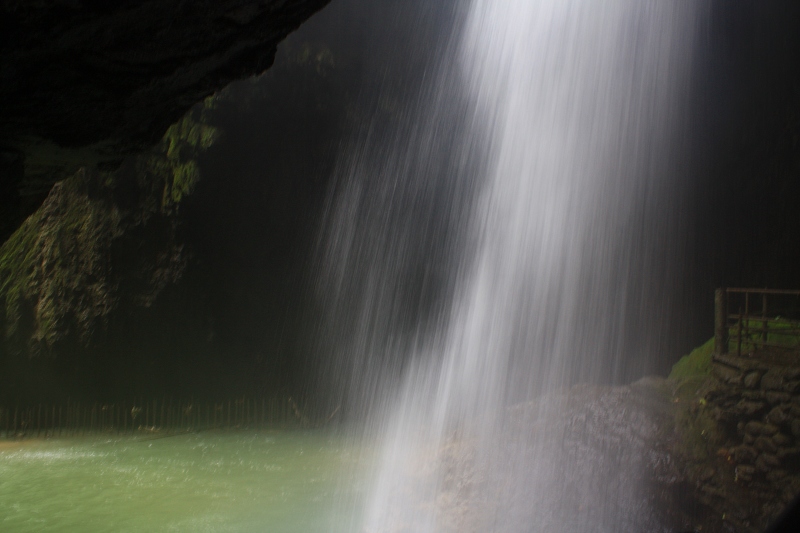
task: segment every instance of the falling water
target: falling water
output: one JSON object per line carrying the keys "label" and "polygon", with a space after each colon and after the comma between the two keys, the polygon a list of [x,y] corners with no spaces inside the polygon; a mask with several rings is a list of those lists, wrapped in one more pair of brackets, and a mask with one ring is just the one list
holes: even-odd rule
{"label": "falling water", "polygon": [[412,101],[391,138],[367,139],[347,160],[332,201],[323,247],[324,284],[335,328],[328,331],[343,356],[336,360],[343,404],[368,416],[368,434],[381,438],[383,453],[366,508],[363,529],[368,532],[503,531],[639,531],[660,529],[625,461],[643,454],[616,441],[614,450],[567,457],[555,438],[568,410],[563,388],[578,382],[611,382],[626,377],[627,360],[647,353],[630,354],[630,314],[654,313],[669,301],[653,302],[651,298],[668,293],[674,279],[651,279],[667,271],[655,263],[671,241],[656,219],[670,216],[668,199],[679,166],[681,130],[685,125],[690,57],[700,12],[696,3],[653,0],[472,0],[445,47],[439,76]]}

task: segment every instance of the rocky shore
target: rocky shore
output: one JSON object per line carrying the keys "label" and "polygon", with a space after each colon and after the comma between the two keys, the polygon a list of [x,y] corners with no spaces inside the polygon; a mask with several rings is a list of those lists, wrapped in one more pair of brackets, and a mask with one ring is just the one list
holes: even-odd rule
{"label": "rocky shore", "polygon": [[[502,435],[491,436],[497,452],[475,440],[453,437],[433,456],[421,461],[407,480],[411,485],[439,486],[433,519],[446,531],[524,530],[532,520],[548,531],[764,532],[800,492],[800,363],[795,356],[768,354],[757,356],[710,356],[702,371],[686,376],[665,378],[649,377],[627,386],[579,386],[510,408]],[[398,521],[397,531],[412,531],[414,524]],[[397,495],[415,490],[405,486]]]}

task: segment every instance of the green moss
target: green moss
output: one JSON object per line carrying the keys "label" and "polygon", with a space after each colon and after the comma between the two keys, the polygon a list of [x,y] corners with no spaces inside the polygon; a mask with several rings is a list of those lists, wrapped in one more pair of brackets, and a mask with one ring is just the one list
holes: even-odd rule
{"label": "green moss", "polygon": [[699,347],[694,349],[691,353],[681,358],[673,367],[669,375],[669,379],[678,380],[696,376],[704,376],[708,375],[711,369],[711,357],[714,350],[714,339],[712,338]]}
{"label": "green moss", "polygon": [[207,112],[214,108],[214,97],[209,97],[202,105],[197,106],[169,128],[165,134],[158,150],[150,156],[146,166],[148,179],[163,184],[161,199],[161,211],[168,212],[174,210],[184,197],[192,192],[200,177],[200,171],[196,159],[200,153],[211,147],[218,137],[219,133],[217,129],[207,124]]}
{"label": "green moss", "polygon": [[61,338],[72,332],[85,341],[98,320],[102,320],[116,304],[118,280],[111,264],[111,244],[125,232],[124,224],[139,224],[154,214],[171,215],[183,199],[192,192],[200,176],[199,154],[210,147],[217,137],[217,130],[206,123],[206,112],[214,107],[212,98],[202,105],[197,106],[167,131],[162,141],[155,149],[132,162],[141,203],[131,212],[121,213],[112,193],[119,180],[129,179],[125,175],[82,169],[75,175],[56,184],[45,201],[0,248],[0,318],[4,324],[6,337],[15,337],[27,343],[31,354],[49,349]]}
{"label": "green moss", "polygon": [[16,332],[20,310],[20,301],[27,291],[36,258],[35,247],[39,217],[37,212],[30,216],[21,226],[0,248],[0,297],[4,302],[6,335],[11,335]]}
{"label": "green moss", "polygon": [[[92,319],[104,315],[111,305],[111,289],[105,281],[109,242],[119,234],[120,214],[116,207],[103,199],[90,197],[87,193],[87,180],[105,181],[103,173],[89,178],[84,170],[74,176],[57,184],[38,211],[28,218],[9,240],[0,247],[0,300],[4,314],[5,336],[10,337],[18,333],[27,338],[34,353],[42,347],[50,347],[63,335],[74,329],[81,337],[87,335]],[[24,332],[19,331],[24,312],[34,329]]]}

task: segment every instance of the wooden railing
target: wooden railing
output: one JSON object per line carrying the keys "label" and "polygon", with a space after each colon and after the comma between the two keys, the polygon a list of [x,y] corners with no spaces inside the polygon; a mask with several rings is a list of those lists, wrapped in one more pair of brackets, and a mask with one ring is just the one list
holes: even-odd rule
{"label": "wooden railing", "polygon": [[725,288],[715,290],[715,354],[752,354],[765,351],[800,351],[800,290]]}
{"label": "wooden railing", "polygon": [[296,426],[308,426],[302,403],[290,398],[246,398],[242,397],[219,402],[158,400],[106,403],[68,402],[60,404],[50,403],[41,403],[34,405],[0,407],[0,438],[65,437],[94,434],[129,434],[136,433],[165,434],[215,429],[259,428]]}

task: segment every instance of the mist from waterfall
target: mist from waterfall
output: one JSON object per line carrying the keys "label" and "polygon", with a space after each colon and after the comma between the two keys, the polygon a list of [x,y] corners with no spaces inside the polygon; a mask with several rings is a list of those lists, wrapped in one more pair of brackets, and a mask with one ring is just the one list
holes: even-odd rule
{"label": "mist from waterfall", "polygon": [[658,315],[672,304],[667,295],[679,280],[663,255],[674,250],[678,217],[674,209],[695,35],[703,9],[696,3],[653,0],[474,0],[453,10],[453,34],[443,42],[438,72],[400,111],[399,126],[387,135],[369,134],[343,158],[321,241],[320,281],[329,319],[322,336],[337,355],[325,375],[336,383],[335,397],[349,416],[364,421],[363,438],[379,439],[382,451],[359,532],[507,531],[657,531],[652,514],[638,498],[638,485],[608,478],[626,469],[607,466],[620,451],[586,461],[577,477],[564,474],[567,462],[549,428],[567,409],[563,388],[579,382],[608,383],[625,379],[669,326],[651,329],[635,353],[628,353],[647,321],[630,324],[630,316]]}

